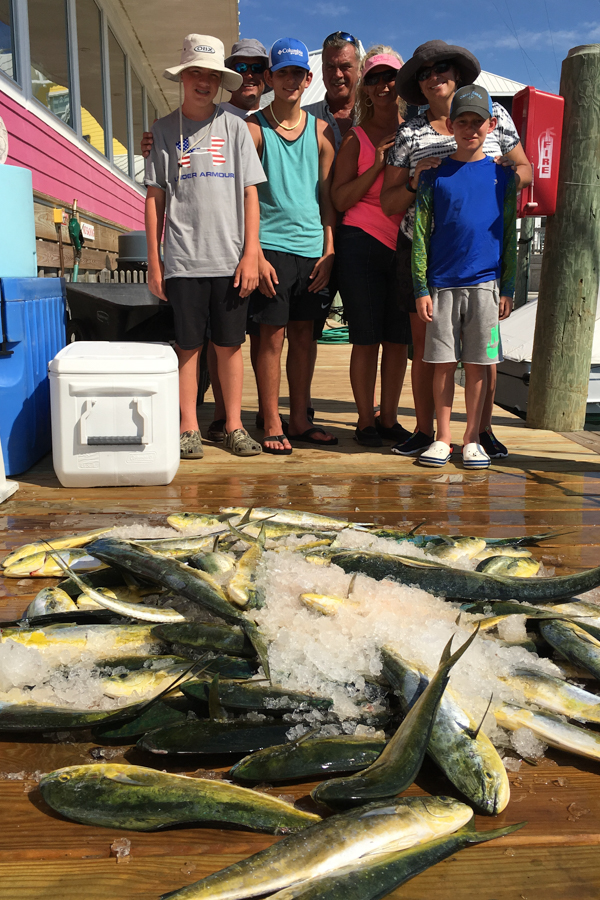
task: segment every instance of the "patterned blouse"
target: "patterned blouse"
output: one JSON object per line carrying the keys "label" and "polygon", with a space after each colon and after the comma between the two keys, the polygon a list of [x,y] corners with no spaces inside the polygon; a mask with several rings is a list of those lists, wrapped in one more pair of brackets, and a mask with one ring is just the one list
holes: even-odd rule
{"label": "patterned blouse", "polygon": [[[456,151],[457,145],[452,135],[441,135],[433,129],[427,118],[426,114],[422,114],[400,125],[397,132],[395,144],[388,153],[387,164],[409,169],[409,176],[413,175],[418,162],[429,157],[445,158]],[[493,102],[493,113],[497,120],[497,126],[486,138],[483,147],[485,154],[491,157],[505,155],[516,147],[520,139],[512,119],[506,109],[499,102]],[[415,206],[411,204],[405,214],[399,230],[412,241],[415,212]]]}

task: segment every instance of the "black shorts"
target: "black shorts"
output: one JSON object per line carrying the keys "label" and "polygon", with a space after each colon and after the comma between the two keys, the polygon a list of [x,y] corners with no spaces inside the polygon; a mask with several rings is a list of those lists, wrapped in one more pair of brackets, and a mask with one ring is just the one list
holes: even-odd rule
{"label": "black shorts", "polygon": [[416,305],[415,301],[411,266],[412,246],[412,242],[400,230],[398,234],[396,255],[397,271],[398,293],[400,308],[408,313],[416,313]]}
{"label": "black shorts", "polygon": [[202,346],[208,329],[211,341],[218,346],[239,346],[245,341],[248,298],[240,298],[239,289],[233,287],[234,275],[226,277],[176,277],[165,279],[165,292],[174,313],[175,334],[178,346],[183,350],[192,350]]}
{"label": "black shorts", "polygon": [[325,292],[329,297],[329,307],[323,311],[319,319],[314,319],[313,334],[313,340],[319,340],[322,336],[324,328],[329,312],[331,306],[339,289],[337,273],[337,257],[333,265],[329,281],[327,287],[319,294],[323,295],[322,309],[325,302]]}
{"label": "black shorts", "polygon": [[269,298],[258,292],[252,297],[255,305],[254,322],[277,327],[284,327],[291,321],[316,321],[326,316],[331,303],[328,288],[316,293],[308,290],[311,285],[310,275],[319,258],[308,258],[284,252],[266,249],[263,254],[275,269],[280,284],[276,285],[276,296]]}
{"label": "black shorts", "polygon": [[349,326],[350,343],[358,345],[370,345],[385,342],[408,345],[412,340],[408,314],[401,309],[399,304],[396,274],[396,251],[358,227],[341,225],[338,231],[336,256],[340,289],[345,313]]}

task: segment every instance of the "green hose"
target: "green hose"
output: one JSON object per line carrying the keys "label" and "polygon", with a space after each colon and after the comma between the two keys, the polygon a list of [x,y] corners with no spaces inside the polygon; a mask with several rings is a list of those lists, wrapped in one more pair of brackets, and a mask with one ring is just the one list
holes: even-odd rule
{"label": "green hose", "polygon": [[331,328],[324,330],[321,337],[318,341],[319,344],[344,344],[349,343],[349,330],[347,326],[344,326],[336,328]]}
{"label": "green hose", "polygon": [[76,199],[73,204],[72,214],[68,226],[68,230],[71,240],[76,252],[76,258],[73,269],[72,281],[77,283],[79,264],[81,257],[81,252],[85,238],[83,236],[80,224],[76,216],[77,204]]}

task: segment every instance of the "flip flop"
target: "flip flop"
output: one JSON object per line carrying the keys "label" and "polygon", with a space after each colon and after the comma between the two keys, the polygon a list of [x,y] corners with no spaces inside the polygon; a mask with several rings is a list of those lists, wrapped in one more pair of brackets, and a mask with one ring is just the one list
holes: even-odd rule
{"label": "flip flop", "polygon": [[447,463],[451,456],[451,447],[444,442],[435,440],[427,450],[420,455],[418,462],[422,465],[432,467],[441,467]]}
{"label": "flip flop", "polygon": [[462,451],[463,467],[470,469],[475,469],[486,468],[490,466],[491,460],[483,448],[481,444],[475,442],[471,442],[464,445]]}
{"label": "flip flop", "polygon": [[298,441],[308,443],[319,446],[330,447],[338,444],[338,440],[337,437],[326,441],[319,440],[314,438],[313,435],[317,433],[326,434],[325,429],[315,426],[308,429],[300,435],[293,435],[289,432],[287,436],[290,441]]}
{"label": "flip flop", "polygon": [[[282,433],[281,435],[269,436],[264,437],[261,442],[263,452],[268,454],[277,455],[290,455],[292,452],[292,448],[285,448],[283,444],[285,437]],[[281,448],[271,448],[266,446],[266,442],[278,442],[281,446]]]}

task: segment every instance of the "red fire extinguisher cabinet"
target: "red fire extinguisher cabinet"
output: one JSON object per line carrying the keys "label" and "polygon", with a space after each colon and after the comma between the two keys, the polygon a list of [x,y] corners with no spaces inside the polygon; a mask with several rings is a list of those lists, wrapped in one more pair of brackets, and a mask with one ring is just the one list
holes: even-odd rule
{"label": "red fire extinguisher cabinet", "polygon": [[531,185],[523,189],[518,196],[517,216],[521,217],[528,216],[547,216],[555,213],[559,170],[564,104],[564,100],[562,96],[544,92],[528,86],[513,96],[512,116],[528,159],[532,165],[533,179]]}

